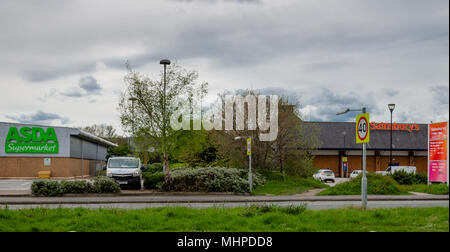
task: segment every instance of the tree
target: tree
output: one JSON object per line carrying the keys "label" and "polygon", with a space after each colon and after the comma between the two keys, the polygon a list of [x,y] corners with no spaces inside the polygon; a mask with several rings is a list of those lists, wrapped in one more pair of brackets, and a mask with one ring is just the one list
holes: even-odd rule
{"label": "tree", "polygon": [[[156,80],[143,75],[131,69],[127,63],[128,74],[123,78],[127,86],[126,91],[121,94],[118,111],[119,110],[121,122],[125,130],[135,136],[138,141],[147,148],[151,148],[156,152],[161,153],[163,157],[166,170],[166,180],[168,180],[169,172],[168,158],[176,149],[179,135],[186,132],[176,131],[167,126],[172,114],[178,109],[179,105],[178,101],[185,100],[191,100],[195,97],[203,98],[207,91],[207,83],[197,83],[198,75],[197,71],[188,71],[175,64],[168,66],[166,74],[166,93],[163,87],[164,75],[162,71],[160,74],[161,78]],[[135,101],[130,101],[131,97]]]}
{"label": "tree", "polygon": [[100,124],[95,124],[91,126],[79,127],[79,129],[80,129],[94,135],[105,139],[110,141],[111,140],[119,137],[120,136],[116,134],[116,130],[114,129],[112,125]]}
{"label": "tree", "polygon": [[[214,135],[219,146],[219,154],[227,157],[230,161],[230,166],[235,166],[246,167],[248,163],[246,153],[246,142],[241,140],[239,142],[233,139],[237,136],[252,136],[252,166],[257,169],[262,170],[278,170],[283,173],[285,172],[302,176],[309,176],[312,169],[312,150],[316,149],[318,145],[318,140],[315,128],[305,126],[303,122],[300,114],[296,108],[300,105],[297,100],[289,101],[287,97],[281,95],[278,102],[278,133],[277,138],[273,141],[260,141],[259,137],[261,132],[259,127],[255,130],[248,130],[247,123],[245,123],[246,127],[244,130],[214,131]],[[245,96],[251,94],[257,96],[255,92],[250,90],[244,91],[241,90],[235,94]],[[249,111],[245,110],[246,119]],[[220,95],[222,101],[225,94]]]}
{"label": "tree", "polygon": [[279,128],[278,135],[275,141],[271,144],[273,160],[280,172],[284,172],[293,173],[302,176],[309,176],[312,170],[312,151],[318,147],[318,141],[316,128],[306,126],[301,119],[301,113],[295,108],[299,106],[298,100],[292,101],[288,101],[288,97],[282,96],[279,102]]}

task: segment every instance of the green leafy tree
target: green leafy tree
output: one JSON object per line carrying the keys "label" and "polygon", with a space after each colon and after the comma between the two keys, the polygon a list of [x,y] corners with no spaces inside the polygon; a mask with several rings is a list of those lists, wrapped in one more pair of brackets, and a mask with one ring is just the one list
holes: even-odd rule
{"label": "green leafy tree", "polygon": [[161,154],[166,168],[166,181],[169,176],[169,165],[168,161],[169,155],[173,154],[177,149],[181,134],[186,134],[186,132],[172,130],[169,123],[171,115],[178,109],[180,100],[192,100],[196,97],[202,99],[205,95],[207,91],[207,83],[197,83],[198,75],[197,71],[189,71],[182,68],[176,64],[169,65],[166,74],[166,89],[164,93],[164,73],[161,71],[159,79],[153,79],[147,76],[143,75],[131,69],[127,63],[128,74],[123,78],[127,86],[126,91],[121,94],[118,111],[119,110],[121,122],[125,130],[135,136],[136,142],[141,149],[148,150]]}

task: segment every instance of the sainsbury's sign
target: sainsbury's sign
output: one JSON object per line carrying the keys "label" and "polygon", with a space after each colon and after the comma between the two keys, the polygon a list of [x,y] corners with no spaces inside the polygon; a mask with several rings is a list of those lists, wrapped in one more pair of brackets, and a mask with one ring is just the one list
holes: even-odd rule
{"label": "sainsbury's sign", "polygon": [[[392,123],[392,130],[401,131],[406,131],[410,132],[415,131],[419,131],[420,129],[419,125],[415,123],[410,123],[412,124],[406,123]],[[391,124],[389,123],[381,123],[371,122],[370,125],[370,129],[373,130],[391,130]]]}

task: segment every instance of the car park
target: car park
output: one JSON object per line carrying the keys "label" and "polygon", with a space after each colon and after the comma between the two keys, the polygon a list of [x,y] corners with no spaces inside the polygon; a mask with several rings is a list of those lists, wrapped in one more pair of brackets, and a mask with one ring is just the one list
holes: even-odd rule
{"label": "car park", "polygon": [[327,183],[325,182],[329,181],[333,183],[335,182],[335,177],[334,172],[328,169],[320,169],[322,170],[318,170],[313,176],[313,178],[314,178],[321,181]]}
{"label": "car park", "polygon": [[108,159],[106,170],[107,177],[113,178],[121,187],[132,187],[138,189],[142,189],[142,171],[143,167],[141,163],[139,158],[129,157],[112,157]]}

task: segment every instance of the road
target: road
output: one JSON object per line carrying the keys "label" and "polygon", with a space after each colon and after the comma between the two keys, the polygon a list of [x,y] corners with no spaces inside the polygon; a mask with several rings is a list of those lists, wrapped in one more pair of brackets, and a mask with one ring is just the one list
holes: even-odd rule
{"label": "road", "polygon": [[[20,204],[8,205],[8,209],[47,208],[77,208],[81,207],[90,209],[107,208],[136,209],[162,207],[177,207],[200,208],[208,208],[212,207],[221,208],[244,207],[255,205],[271,205],[285,207],[289,206],[306,205],[307,209],[313,210],[330,209],[350,207],[360,207],[362,202],[352,201],[317,201],[313,202],[293,201],[292,202],[286,201],[281,202],[268,202],[254,203],[238,202],[216,203],[137,203],[125,203],[77,204],[28,204],[22,205]],[[372,201],[368,203],[368,208],[386,208],[409,207],[449,207],[449,200],[445,201]],[[3,209],[6,205],[0,204]]]}
{"label": "road", "polygon": [[[9,209],[16,209],[36,207],[48,207],[52,208],[63,207],[72,207],[70,208],[82,207],[94,209],[103,207],[132,209],[156,207],[177,206],[198,208],[215,207],[240,207],[252,205],[268,205],[285,206],[306,204],[309,209],[326,209],[348,207],[352,206],[357,207],[361,206],[360,196],[355,195],[345,196],[256,196],[234,195],[191,195],[127,196],[108,196],[73,197],[0,197],[0,207],[4,207],[7,205]],[[429,195],[425,196],[413,195],[390,196],[378,195],[369,195],[369,208],[408,207],[429,207],[440,206],[449,207],[448,195]]]}

